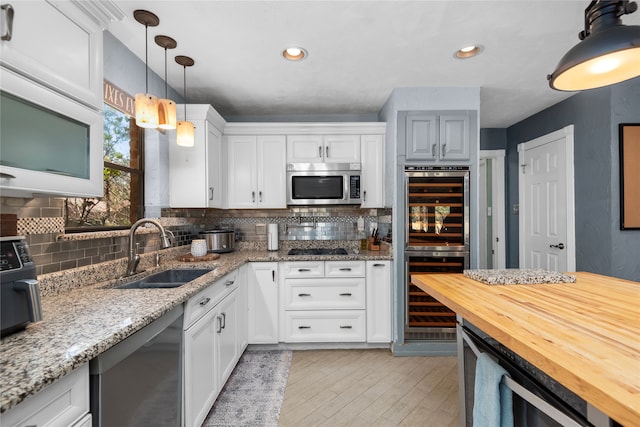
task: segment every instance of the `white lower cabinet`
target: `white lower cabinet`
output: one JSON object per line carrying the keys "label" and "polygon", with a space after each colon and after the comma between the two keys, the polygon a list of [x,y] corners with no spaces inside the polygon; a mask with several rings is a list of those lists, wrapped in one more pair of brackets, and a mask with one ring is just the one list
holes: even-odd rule
{"label": "white lower cabinet", "polygon": [[366,276],[367,338],[367,342],[372,343],[387,343],[391,342],[391,315],[392,311],[391,300],[391,262],[386,260],[380,261],[366,261]]}
{"label": "white lower cabinet", "polygon": [[50,427],[65,426],[82,427],[91,423],[91,414],[89,414],[89,373],[88,364],[85,364],[50,385],[0,416],[0,424],[4,427],[25,426],[43,426]]}
{"label": "white lower cabinet", "polygon": [[248,310],[249,344],[278,344],[278,262],[256,262],[249,265],[248,276]]}
{"label": "white lower cabinet", "polygon": [[364,342],[366,338],[366,318],[365,261],[306,261],[302,262],[283,262],[283,297],[284,311],[283,342]]}
{"label": "white lower cabinet", "polygon": [[221,390],[237,363],[241,355],[242,323],[238,310],[243,293],[242,288],[243,284],[237,282],[238,274],[237,270],[224,276],[209,287],[190,299],[186,304],[185,312],[184,351],[184,370],[183,374],[184,384],[184,398],[183,409],[185,426],[200,426],[206,417]]}

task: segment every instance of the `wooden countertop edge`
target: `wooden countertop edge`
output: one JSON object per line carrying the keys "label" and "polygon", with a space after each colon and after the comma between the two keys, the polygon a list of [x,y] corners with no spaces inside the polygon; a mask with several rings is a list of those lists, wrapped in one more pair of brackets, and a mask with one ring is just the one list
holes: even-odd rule
{"label": "wooden countertop edge", "polygon": [[[637,390],[630,390],[614,378],[604,378],[596,376],[598,381],[594,382],[559,363],[553,353],[541,338],[531,337],[535,332],[526,333],[521,337],[513,336],[504,330],[500,325],[506,322],[511,322],[516,326],[514,321],[506,314],[501,320],[485,310],[474,310],[453,299],[436,287],[429,284],[429,275],[412,275],[413,283],[463,317],[523,357],[531,363],[597,408],[624,425],[640,425],[640,397]],[[474,284],[476,291],[485,289],[492,298],[499,298],[489,289],[496,288],[473,281],[459,274],[461,278]],[[461,283],[449,283],[449,287],[460,289]],[[611,394],[611,389],[615,389],[615,394]],[[603,384],[608,385],[605,390]],[[545,342],[552,345],[554,342]]]}

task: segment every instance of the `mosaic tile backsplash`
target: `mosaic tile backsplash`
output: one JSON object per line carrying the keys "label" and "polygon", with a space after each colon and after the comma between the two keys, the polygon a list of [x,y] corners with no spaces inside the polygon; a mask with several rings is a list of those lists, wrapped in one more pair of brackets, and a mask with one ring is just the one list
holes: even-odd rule
{"label": "mosaic tile backsplash", "polygon": [[[345,207],[299,207],[288,209],[264,210],[174,209],[162,209],[162,217],[158,220],[175,235],[173,246],[190,245],[192,239],[197,237],[201,231],[217,228],[232,229],[236,231],[236,248],[241,249],[247,248],[266,249],[267,224],[277,223],[282,247],[308,246],[309,244],[332,247],[336,245],[358,247],[359,239],[369,236],[376,227],[381,237],[387,236],[391,228],[392,214],[390,209],[362,209]],[[18,217],[17,227],[19,235],[25,235],[37,268],[37,275],[86,266],[127,257],[129,248],[128,230],[64,234],[64,211],[63,199],[53,198],[28,199],[0,197],[0,206],[2,213],[15,213]],[[157,231],[153,226],[136,232],[136,242],[140,242],[140,253],[159,250],[159,241]]]}

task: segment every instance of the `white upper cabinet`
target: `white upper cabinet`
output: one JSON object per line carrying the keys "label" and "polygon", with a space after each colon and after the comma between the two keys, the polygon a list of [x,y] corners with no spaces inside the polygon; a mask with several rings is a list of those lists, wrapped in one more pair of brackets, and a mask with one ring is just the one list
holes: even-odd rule
{"label": "white upper cabinet", "polygon": [[285,136],[281,135],[253,136],[232,135],[227,137],[228,163],[229,172],[228,177],[228,208],[236,209],[257,208],[286,208],[286,147]]}
{"label": "white upper cabinet", "polygon": [[364,135],[361,137],[362,165],[362,199],[361,208],[380,208],[384,207],[384,178],[385,174],[384,155],[384,135]]}
{"label": "white upper cabinet", "polygon": [[[187,105],[187,119],[195,124],[195,147],[182,147],[177,145],[174,138],[170,138],[169,157],[170,206],[178,208],[222,208],[224,201],[225,182],[223,181],[225,166],[222,142],[222,133],[220,129],[224,128],[225,120],[209,105]],[[182,108],[178,108],[180,114]]]}
{"label": "white upper cabinet", "polygon": [[287,163],[359,163],[361,160],[360,135],[289,135],[287,138]]}
{"label": "white upper cabinet", "polygon": [[405,147],[407,160],[424,160],[445,162],[450,161],[469,160],[470,156],[469,121],[469,113],[466,111],[441,113],[435,112],[407,112],[405,118]]}
{"label": "white upper cabinet", "polygon": [[[32,80],[94,109],[101,110],[103,95],[103,50],[102,46],[103,32],[110,21],[123,19],[124,14],[111,2],[95,2],[85,5],[80,2],[60,1],[13,1],[3,3],[1,32],[4,40],[0,42],[0,64]],[[5,40],[10,32],[10,40]]]}
{"label": "white upper cabinet", "polygon": [[2,160],[0,164],[0,188],[4,196],[27,197],[46,195],[81,197],[101,197],[103,193],[103,125],[102,110],[103,88],[103,60],[102,43],[103,31],[111,21],[123,18],[123,14],[113,2],[27,1],[4,2],[0,11],[0,88],[2,92]]}

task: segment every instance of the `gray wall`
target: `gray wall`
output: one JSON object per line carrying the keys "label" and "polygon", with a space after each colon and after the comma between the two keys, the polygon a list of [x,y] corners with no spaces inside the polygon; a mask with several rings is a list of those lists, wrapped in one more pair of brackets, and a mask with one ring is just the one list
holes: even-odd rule
{"label": "gray wall", "polygon": [[512,126],[507,129],[507,195],[506,199],[507,239],[507,267],[518,267],[518,216],[512,214],[511,206],[518,203],[518,158],[517,145],[562,128],[570,124],[574,125],[575,207],[576,217],[576,270],[592,272],[622,278],[640,281],[640,265],[637,255],[640,251],[640,230],[620,230],[618,124],[628,122],[640,123],[640,77],[614,86],[581,92]]}
{"label": "gray wall", "polygon": [[501,128],[484,128],[480,130],[480,150],[498,150],[507,148],[507,129]]}

